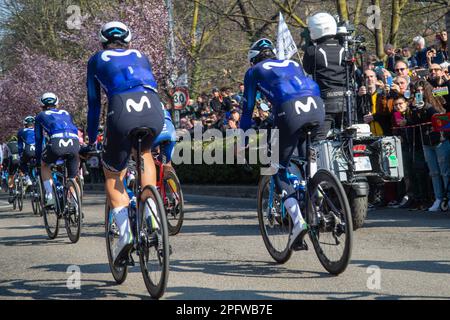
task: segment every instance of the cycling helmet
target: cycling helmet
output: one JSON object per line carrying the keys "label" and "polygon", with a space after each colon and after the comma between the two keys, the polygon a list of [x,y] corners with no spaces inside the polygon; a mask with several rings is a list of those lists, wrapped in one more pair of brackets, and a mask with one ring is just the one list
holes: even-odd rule
{"label": "cycling helmet", "polygon": [[335,36],[337,32],[337,25],[336,21],[333,16],[324,12],[320,12],[315,14],[308,18],[308,31],[309,29],[311,39],[314,41],[321,38],[325,36]]}
{"label": "cycling helmet", "polygon": [[35,118],[32,116],[27,116],[23,121],[23,125],[27,126],[26,125],[34,124],[35,122]]}
{"label": "cycling helmet", "polygon": [[43,95],[40,100],[43,106],[57,106],[59,102],[59,100],[57,96],[53,93],[49,92]]}
{"label": "cycling helmet", "polygon": [[119,41],[125,44],[127,44],[131,41],[132,37],[131,32],[126,25],[122,23],[117,21],[113,21],[105,24],[101,29],[99,34],[100,40],[103,44],[107,44],[111,43],[115,41]]}
{"label": "cycling helmet", "polygon": [[258,62],[263,60],[265,58],[271,58],[275,56],[276,52],[273,43],[268,39],[266,37],[255,42],[250,48],[248,55],[248,59],[250,62],[254,64]]}

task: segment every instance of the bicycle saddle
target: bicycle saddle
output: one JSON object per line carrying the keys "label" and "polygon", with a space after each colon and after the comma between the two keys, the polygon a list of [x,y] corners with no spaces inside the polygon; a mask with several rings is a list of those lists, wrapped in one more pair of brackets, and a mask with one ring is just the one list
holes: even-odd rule
{"label": "bicycle saddle", "polygon": [[139,127],[132,129],[128,134],[128,138],[134,140],[138,138],[142,138],[151,135],[149,136],[154,136],[155,134],[153,129],[146,127]]}

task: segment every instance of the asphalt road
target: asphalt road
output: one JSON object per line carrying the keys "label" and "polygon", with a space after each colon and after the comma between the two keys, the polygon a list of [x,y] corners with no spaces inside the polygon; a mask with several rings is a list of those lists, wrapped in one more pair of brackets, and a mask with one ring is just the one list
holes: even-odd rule
{"label": "asphalt road", "polygon": [[[439,299],[450,299],[450,215],[398,210],[382,210],[370,212],[366,227],[356,232],[352,260],[346,272],[337,277],[331,276],[322,268],[313,250],[295,253],[285,265],[279,265],[273,262],[266,250],[259,232],[254,200],[195,196],[187,196],[185,223],[180,234],[170,239],[175,253],[171,256],[169,283],[164,299],[206,300],[211,299]],[[26,204],[24,212],[1,211],[5,199],[2,193],[0,200],[0,299],[149,299],[138,265],[132,269],[125,284],[116,285],[109,271],[103,234],[103,196],[87,196],[85,209],[86,217],[82,237],[77,245],[70,244],[64,230],[56,240],[48,241],[41,218],[32,215],[30,204]],[[79,267],[81,283],[79,288],[69,289],[67,285],[71,266]]]}

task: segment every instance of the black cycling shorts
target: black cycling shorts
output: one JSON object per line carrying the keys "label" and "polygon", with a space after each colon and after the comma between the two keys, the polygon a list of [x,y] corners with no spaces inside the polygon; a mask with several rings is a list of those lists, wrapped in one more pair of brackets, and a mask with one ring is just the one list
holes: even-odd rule
{"label": "black cycling shorts", "polygon": [[131,154],[132,144],[128,136],[131,131],[138,127],[146,127],[152,129],[153,134],[146,137],[142,143],[142,151],[146,151],[150,149],[154,140],[162,131],[164,124],[164,115],[159,97],[155,92],[148,90],[148,91],[125,93],[115,95],[110,98],[107,118],[104,144],[103,165],[108,171],[119,172],[126,169],[128,160]]}
{"label": "black cycling shorts", "polygon": [[28,165],[35,157],[35,146],[33,145],[25,145],[25,147],[23,151],[22,156],[20,160],[20,168],[23,173],[28,173]]}
{"label": "black cycling shorts", "polygon": [[15,174],[15,173],[19,167],[20,163],[20,159],[19,154],[15,154],[9,157],[7,162],[8,174],[11,176]]}
{"label": "black cycling shorts", "polygon": [[68,174],[68,178],[74,179],[78,175],[79,167],[79,151],[80,147],[78,139],[70,138],[52,138],[46,146],[42,154],[42,161],[48,165],[52,164],[56,164],[57,160],[66,160],[66,165]]}
{"label": "black cycling shorts", "polygon": [[289,165],[290,160],[296,148],[301,152],[303,143],[305,142],[307,133],[304,129],[306,125],[311,131],[312,140],[325,119],[325,110],[323,100],[319,97],[301,97],[296,99],[286,102],[280,107],[276,109],[274,126],[279,130],[279,162],[281,168],[275,178],[277,189],[279,193],[289,197],[295,194],[295,190],[290,184],[288,177],[287,179],[286,169]]}

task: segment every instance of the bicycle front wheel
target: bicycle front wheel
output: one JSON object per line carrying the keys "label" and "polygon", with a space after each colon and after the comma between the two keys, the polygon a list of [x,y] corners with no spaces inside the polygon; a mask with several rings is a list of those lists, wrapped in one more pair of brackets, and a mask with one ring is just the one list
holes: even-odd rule
{"label": "bicycle front wheel", "polygon": [[343,187],[339,180],[330,172],[326,170],[319,170],[314,176],[308,186],[310,200],[307,211],[310,227],[309,234],[316,253],[323,267],[331,274],[337,275],[345,271],[350,261],[352,251],[353,231],[351,212],[347,197]]}
{"label": "bicycle front wheel", "polygon": [[67,181],[66,187],[67,211],[65,214],[65,225],[68,236],[71,242],[74,243],[78,242],[81,232],[82,223],[82,219],[81,215],[82,209],[81,199],[79,191],[78,184],[72,179]]}
{"label": "bicycle front wheel", "polygon": [[289,236],[292,226],[292,221],[287,213],[283,218],[282,213],[282,202],[280,197],[276,194],[274,186],[271,182],[271,176],[262,176],[258,185],[257,206],[257,211],[260,230],[264,243],[271,257],[278,263],[284,263],[288,261],[292,255],[292,251],[289,247]]}
{"label": "bicycle front wheel", "polygon": [[165,194],[164,205],[167,215],[167,219],[168,225],[169,235],[173,236],[179,233],[183,223],[184,213],[184,199],[182,191],[180,182],[173,168],[165,167],[164,170],[164,186]]}
{"label": "bicycle front wheel", "polygon": [[166,215],[160,195],[154,186],[145,186],[142,194],[149,193],[149,195],[144,201],[140,201],[139,212],[140,222],[139,243],[140,243],[138,251],[141,270],[146,287],[152,298],[159,299],[164,293],[167,285],[169,273],[169,259],[170,253],[169,234]]}

